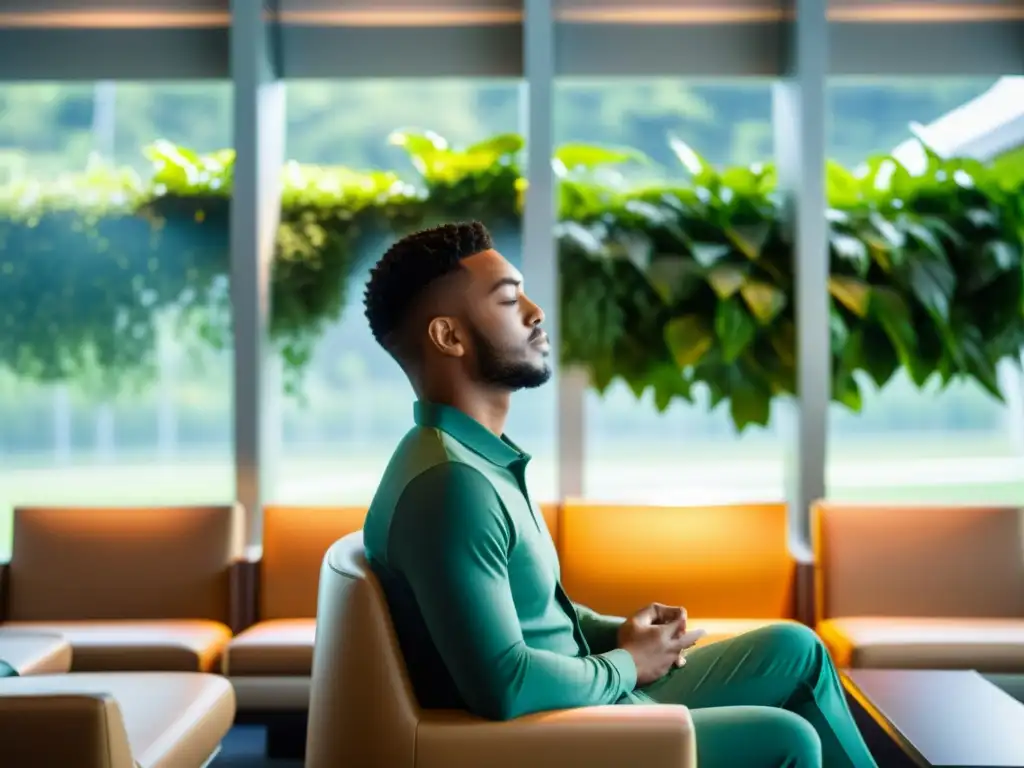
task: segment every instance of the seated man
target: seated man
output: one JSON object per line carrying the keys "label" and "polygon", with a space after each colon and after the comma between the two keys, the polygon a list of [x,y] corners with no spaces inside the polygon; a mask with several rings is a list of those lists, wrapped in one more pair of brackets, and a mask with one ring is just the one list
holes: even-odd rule
{"label": "seated man", "polygon": [[543,311],[524,294],[521,274],[494,249],[488,231],[478,223],[444,225],[406,237],[388,250],[373,271],[365,295],[366,313],[373,335],[406,372],[416,394],[415,425],[396,449],[369,510],[363,530],[367,557],[385,592],[417,697],[425,708],[461,708],[491,719],[508,719],[537,711],[618,703],[674,703],[692,708],[700,768],[815,766],[869,768],[875,764],[852,719],[831,659],[811,629],[790,625],[773,626],[694,650],[682,663],[686,617],[683,609],[652,605],[626,620],[602,616],[572,601],[562,588],[556,549],[525,482],[528,455],[503,434],[512,391],[541,385],[550,377],[548,339],[542,328]]}

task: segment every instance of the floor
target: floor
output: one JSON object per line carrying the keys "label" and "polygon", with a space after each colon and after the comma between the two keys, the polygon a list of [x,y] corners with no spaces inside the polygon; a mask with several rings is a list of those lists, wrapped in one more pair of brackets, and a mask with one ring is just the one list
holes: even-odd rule
{"label": "floor", "polygon": [[266,757],[265,750],[266,731],[262,726],[244,725],[233,727],[222,744],[222,750],[211,764],[209,768],[303,768],[303,762],[299,760],[271,760]]}

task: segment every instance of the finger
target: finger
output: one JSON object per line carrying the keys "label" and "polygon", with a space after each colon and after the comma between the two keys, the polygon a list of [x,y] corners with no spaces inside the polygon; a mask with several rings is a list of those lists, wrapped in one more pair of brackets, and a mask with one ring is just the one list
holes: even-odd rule
{"label": "finger", "polygon": [[672,627],[672,637],[677,638],[686,632],[686,623],[685,618],[678,617],[667,625]]}
{"label": "finger", "polygon": [[663,630],[665,633],[667,643],[670,647],[678,650],[687,647],[687,644],[683,637],[684,631],[680,626],[680,622],[677,621],[663,626]]}
{"label": "finger", "polygon": [[655,604],[652,604],[637,612],[634,616],[634,619],[640,623],[645,624],[652,624],[657,622],[658,616],[657,609]]}
{"label": "finger", "polygon": [[679,608],[658,603],[653,603],[652,606],[655,610],[658,616],[658,623],[668,623],[677,620],[681,614]]}
{"label": "finger", "polygon": [[686,665],[687,661],[686,657],[684,653],[680,653],[675,660],[673,664],[674,668],[680,668]]}

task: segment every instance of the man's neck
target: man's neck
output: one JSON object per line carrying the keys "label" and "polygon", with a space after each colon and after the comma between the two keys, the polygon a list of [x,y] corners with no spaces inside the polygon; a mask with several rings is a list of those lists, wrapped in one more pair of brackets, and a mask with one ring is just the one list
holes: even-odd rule
{"label": "man's neck", "polygon": [[506,391],[480,390],[463,391],[458,392],[438,393],[423,396],[426,400],[458,409],[475,420],[497,436],[501,436],[504,432],[505,425],[510,406],[511,393]]}

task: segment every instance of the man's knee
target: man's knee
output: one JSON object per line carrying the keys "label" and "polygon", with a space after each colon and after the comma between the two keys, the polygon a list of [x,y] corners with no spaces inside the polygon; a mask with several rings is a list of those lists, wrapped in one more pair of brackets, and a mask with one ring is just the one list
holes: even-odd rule
{"label": "man's knee", "polygon": [[816,633],[805,625],[794,623],[776,623],[757,630],[759,644],[763,644],[763,649],[771,657],[782,663],[789,663],[799,670],[799,676],[813,687],[830,662],[828,651]]}
{"label": "man's knee", "polygon": [[822,768],[822,745],[819,735],[807,720],[792,712],[778,708],[738,706],[707,709],[697,709],[692,711],[697,741],[698,763],[703,768],[774,768]]}
{"label": "man's knee", "polygon": [[755,631],[759,636],[758,641],[766,644],[775,655],[799,658],[814,657],[825,651],[824,645],[816,633],[808,627],[802,624],[787,622],[782,622],[768,625]]}
{"label": "man's knee", "polygon": [[778,746],[783,765],[802,768],[822,766],[822,746],[819,734],[806,719],[789,711],[778,709],[767,716],[775,721],[774,730],[778,735]]}

